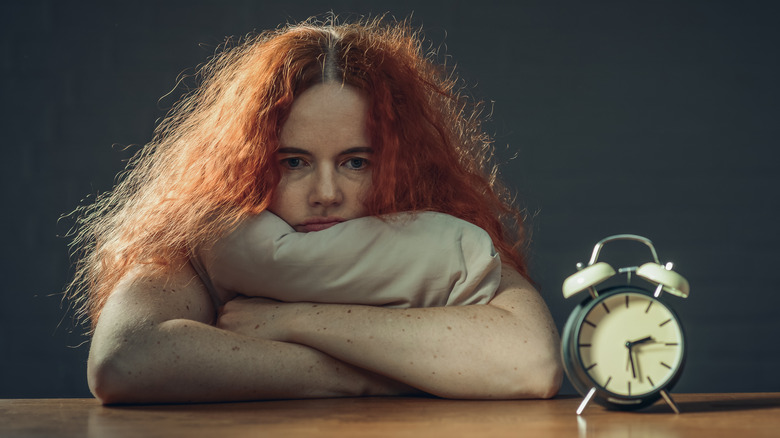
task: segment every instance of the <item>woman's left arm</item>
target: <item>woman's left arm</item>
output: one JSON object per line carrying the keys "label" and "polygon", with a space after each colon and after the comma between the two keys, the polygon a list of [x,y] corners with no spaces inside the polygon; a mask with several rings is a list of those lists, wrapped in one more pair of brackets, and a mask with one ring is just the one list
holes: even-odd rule
{"label": "woman's left arm", "polygon": [[505,265],[497,294],[488,304],[478,305],[399,309],[357,305],[270,302],[262,299],[241,299],[230,302],[224,308],[217,326],[257,337],[307,345],[343,361],[397,380],[434,395],[449,398],[496,399],[523,398],[548,398],[557,394],[562,378],[557,330],[547,307],[537,291],[513,269]]}

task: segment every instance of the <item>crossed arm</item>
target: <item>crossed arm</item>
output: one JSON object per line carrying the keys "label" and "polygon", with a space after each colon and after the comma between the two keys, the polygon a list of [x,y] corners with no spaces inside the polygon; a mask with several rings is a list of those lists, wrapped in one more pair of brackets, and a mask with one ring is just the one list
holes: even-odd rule
{"label": "crossed arm", "polygon": [[88,383],[93,394],[104,403],[147,403],[233,401],[260,399],[395,394],[409,393],[411,388],[365,370],[346,364],[310,347],[247,336],[215,327],[216,312],[206,290],[188,264],[183,269],[168,276],[149,275],[142,269],[138,269],[121,282],[109,298],[101,314],[92,339],[88,364]]}
{"label": "crossed arm", "polygon": [[227,305],[218,322],[219,327],[249,336],[307,345],[346,363],[386,376],[428,393],[447,398],[517,398],[550,397],[556,393],[562,376],[558,362],[558,335],[544,303],[536,291],[517,273],[505,266],[499,289],[489,304],[424,308],[393,309],[373,306],[345,305],[325,305],[309,303],[283,304],[254,299],[235,300]]}
{"label": "crossed arm", "polygon": [[219,316],[193,270],[185,263],[183,270],[164,276],[147,274],[142,268],[128,275],[111,295],[97,324],[90,352],[88,374],[91,391],[104,403],[139,403],[213,401],[368,395],[397,395],[424,392],[443,397],[460,398],[532,398],[554,396],[562,378],[556,329],[547,309],[537,292],[518,274],[505,267],[496,296],[487,304],[450,307],[399,309],[357,305],[297,303],[280,303],[259,299],[237,299],[227,304]]}

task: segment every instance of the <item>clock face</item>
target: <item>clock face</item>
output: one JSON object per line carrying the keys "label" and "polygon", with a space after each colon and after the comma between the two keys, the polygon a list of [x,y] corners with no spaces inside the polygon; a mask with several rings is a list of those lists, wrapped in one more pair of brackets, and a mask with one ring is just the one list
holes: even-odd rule
{"label": "clock face", "polygon": [[667,385],[675,376],[682,365],[684,354],[684,338],[678,319],[663,303],[650,296],[633,292],[621,292],[604,297],[587,311],[576,335],[576,348],[582,368],[593,382],[611,394],[623,397],[637,397],[657,391]]}

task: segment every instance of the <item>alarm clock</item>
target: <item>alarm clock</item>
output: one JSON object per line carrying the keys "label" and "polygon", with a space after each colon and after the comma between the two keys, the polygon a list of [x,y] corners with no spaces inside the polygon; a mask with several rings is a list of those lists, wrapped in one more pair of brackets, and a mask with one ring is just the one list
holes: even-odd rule
{"label": "alarm clock", "polygon": [[[648,406],[663,398],[675,413],[681,412],[669,393],[681,375],[685,361],[687,345],[682,323],[674,311],[659,299],[663,292],[685,298],[689,293],[689,285],[686,279],[674,271],[671,263],[661,264],[651,240],[629,233],[607,237],[596,244],[587,266],[577,263],[578,272],[565,279],[562,289],[565,299],[586,291],[584,299],[574,310],[566,322],[562,334],[562,360],[566,374],[574,387],[584,398],[576,412],[580,416],[591,399],[610,409],[633,410]],[[617,272],[610,264],[597,260],[604,244],[620,240],[642,243],[650,249],[652,260],[639,266],[620,267]],[[597,288],[608,279],[620,280],[619,274],[625,274],[625,280],[607,287]],[[636,278],[643,284],[637,284]]]}

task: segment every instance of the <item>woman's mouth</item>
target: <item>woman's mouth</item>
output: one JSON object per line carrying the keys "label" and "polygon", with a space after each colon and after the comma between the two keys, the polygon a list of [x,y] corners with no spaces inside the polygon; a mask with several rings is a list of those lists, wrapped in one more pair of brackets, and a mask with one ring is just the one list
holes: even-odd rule
{"label": "woman's mouth", "polygon": [[302,223],[297,227],[298,231],[304,232],[308,232],[321,231],[331,227],[345,221],[345,219],[338,217],[318,217],[314,218],[308,219]]}

